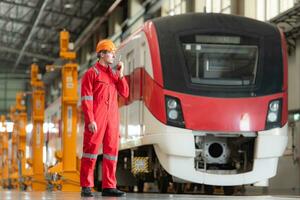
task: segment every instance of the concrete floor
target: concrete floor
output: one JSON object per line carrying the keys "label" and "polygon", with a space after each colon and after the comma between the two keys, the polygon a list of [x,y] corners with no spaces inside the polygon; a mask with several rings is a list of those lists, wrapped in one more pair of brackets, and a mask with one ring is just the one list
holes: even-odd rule
{"label": "concrete floor", "polygon": [[95,193],[95,197],[85,198],[81,198],[79,192],[22,192],[14,190],[10,191],[0,191],[0,199],[3,200],[55,200],[69,200],[84,199],[89,200],[104,199],[108,200],[127,199],[138,200],[143,199],[154,200],[158,199],[160,200],[167,199],[186,200],[190,200],[213,199],[227,199],[240,200],[238,199],[247,200],[281,200],[296,199],[300,199],[300,196],[284,195],[262,195],[240,196],[227,196],[217,195],[213,196],[201,195],[185,195],[169,194],[147,193],[142,194],[138,193],[127,193],[126,197],[117,198],[115,197],[102,197],[100,193]]}

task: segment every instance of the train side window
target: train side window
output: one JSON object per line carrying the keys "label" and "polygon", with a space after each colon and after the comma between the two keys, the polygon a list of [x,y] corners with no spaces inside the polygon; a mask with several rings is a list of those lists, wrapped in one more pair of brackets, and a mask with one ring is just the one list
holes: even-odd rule
{"label": "train side window", "polygon": [[134,66],[134,52],[133,50],[129,52],[126,57],[127,66],[129,73],[128,72],[129,76],[129,81],[128,79],[129,87],[129,100],[132,100],[134,92],[134,80],[133,76]]}
{"label": "train side window", "polygon": [[146,52],[145,43],[144,41],[141,45],[141,51],[140,58],[141,56],[140,60],[140,64],[142,64],[138,67],[145,67],[146,63]]}

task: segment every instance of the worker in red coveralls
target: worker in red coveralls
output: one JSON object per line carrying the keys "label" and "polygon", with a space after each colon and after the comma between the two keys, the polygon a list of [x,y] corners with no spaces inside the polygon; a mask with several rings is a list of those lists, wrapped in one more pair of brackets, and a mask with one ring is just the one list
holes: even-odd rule
{"label": "worker in red coveralls", "polygon": [[81,97],[81,103],[84,114],[85,122],[83,152],[81,161],[80,180],[81,188],[82,186],[81,196],[85,197],[89,197],[93,196],[91,188],[94,186],[94,170],[100,144],[102,144],[103,150],[102,175],[102,196],[123,196],[126,194],[116,188],[116,175],[115,177],[118,154],[119,136],[119,120],[118,103],[117,98],[119,94],[126,98],[129,94],[129,90],[128,85],[123,73],[124,67],[123,62],[119,62],[117,71],[112,70],[111,65],[115,58],[115,44],[110,40],[101,40],[97,45],[96,50],[99,61],[87,71],[82,78]]}

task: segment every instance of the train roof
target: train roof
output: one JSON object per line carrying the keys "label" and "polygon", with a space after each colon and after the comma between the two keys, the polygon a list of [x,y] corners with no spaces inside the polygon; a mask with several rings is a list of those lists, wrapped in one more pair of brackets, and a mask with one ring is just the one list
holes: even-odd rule
{"label": "train roof", "polygon": [[152,19],[153,23],[154,23],[157,30],[158,34],[163,33],[176,33],[188,31],[198,30],[211,32],[216,30],[219,32],[229,33],[229,35],[231,30],[233,34],[240,32],[247,33],[259,36],[275,35],[279,34],[277,27],[269,23],[264,22],[253,19],[240,16],[226,14],[212,13],[189,13],[186,14],[171,16],[164,17]]}

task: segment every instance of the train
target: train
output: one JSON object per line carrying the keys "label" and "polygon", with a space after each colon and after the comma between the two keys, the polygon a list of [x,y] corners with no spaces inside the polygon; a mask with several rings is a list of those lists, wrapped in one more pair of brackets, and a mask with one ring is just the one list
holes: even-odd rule
{"label": "train", "polygon": [[[135,32],[121,43],[115,56],[121,56],[125,64],[125,73],[131,93],[127,99],[119,97],[120,129],[120,143],[117,174],[118,184],[131,187],[138,185],[138,191],[143,191],[143,183],[151,181],[156,181],[160,192],[167,192],[171,182],[178,192],[185,189],[181,188],[188,183],[203,185],[206,193],[212,193],[215,186],[223,187],[225,193],[232,193],[235,186],[246,185],[267,186],[269,179],[276,175],[279,156],[283,155],[288,142],[287,73],[288,68],[286,44],[283,32],[277,27],[271,24],[244,17],[224,14],[208,13],[189,13],[152,19],[147,21]],[[78,130],[78,157],[82,154],[83,115],[79,111]],[[52,119],[54,114],[58,117],[60,100],[46,110],[46,119]],[[95,172],[95,185],[101,184],[101,151],[100,149]],[[60,148],[57,142],[54,148]],[[80,101],[77,107],[80,111]]]}

